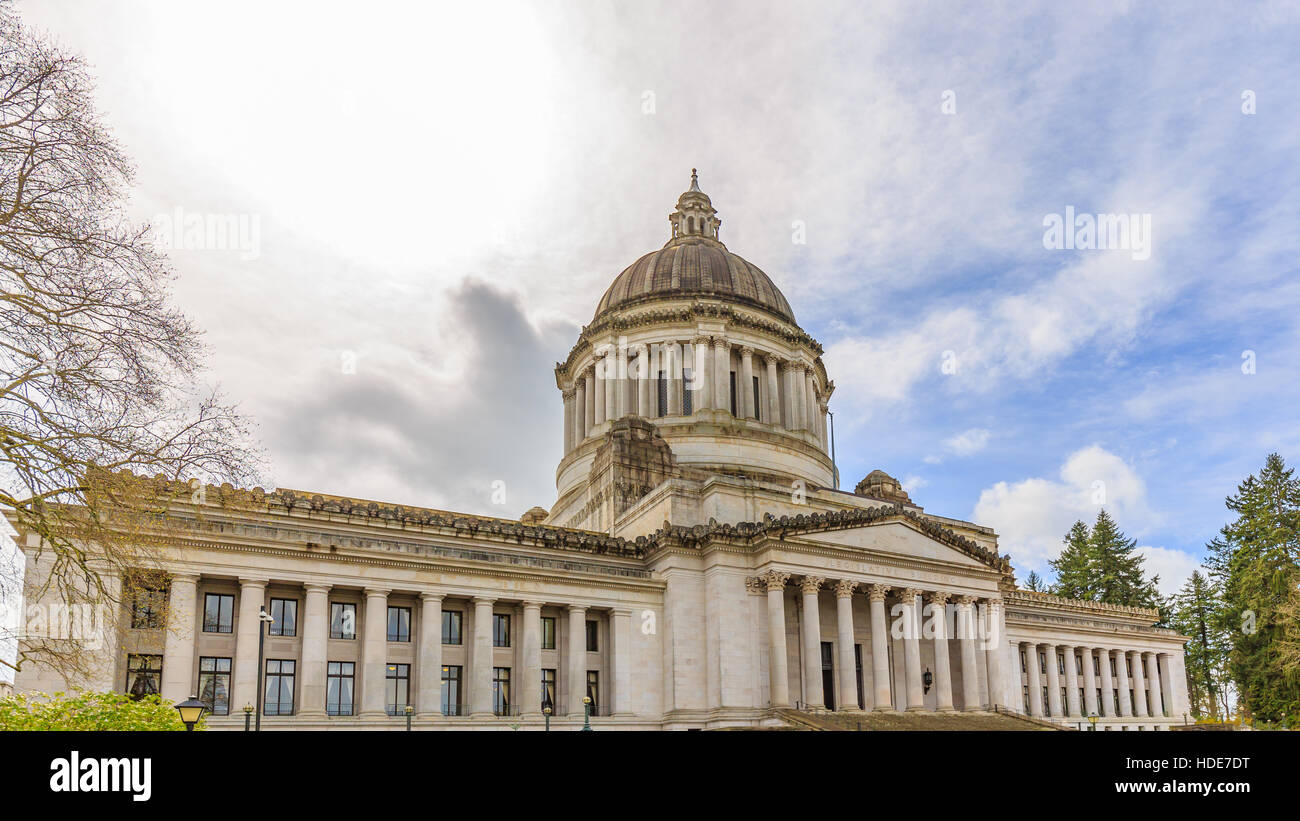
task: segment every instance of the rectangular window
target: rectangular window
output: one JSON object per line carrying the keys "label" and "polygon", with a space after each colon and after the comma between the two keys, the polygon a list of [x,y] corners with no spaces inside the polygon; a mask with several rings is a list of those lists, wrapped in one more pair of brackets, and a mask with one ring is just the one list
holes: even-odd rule
{"label": "rectangular window", "polygon": [[1043,706],[1044,714],[1049,717],[1052,716],[1048,694],[1048,690],[1046,686],[1040,686],[1041,694],[1041,698]]}
{"label": "rectangular window", "polygon": [[511,668],[505,667],[493,667],[493,674],[492,688],[493,710],[495,715],[511,715],[511,703],[510,680]]}
{"label": "rectangular window", "polygon": [[1020,666],[1022,674],[1027,674],[1026,654],[1024,650],[1020,650]]}
{"label": "rectangular window", "polygon": [[1112,692],[1113,698],[1113,710],[1111,714],[1112,716],[1116,716],[1120,715],[1119,689],[1115,688]]}
{"label": "rectangular window", "polygon": [[1079,690],[1078,695],[1080,710],[1082,711],[1086,711],[1085,688],[1081,687],[1077,689]]}
{"label": "rectangular window", "polygon": [[1061,676],[1065,674],[1064,661],[1064,654],[1056,654],[1056,659],[1058,663],[1058,672]]}
{"label": "rectangular window", "polygon": [[1083,671],[1082,658],[1081,654],[1075,654],[1076,668],[1076,674],[1082,675]]}
{"label": "rectangular window", "polygon": [[389,715],[396,715],[403,714],[409,701],[410,665],[406,664],[391,663],[386,666],[386,710]]}
{"label": "rectangular window", "polygon": [[227,657],[200,657],[199,678],[199,699],[205,703],[210,713],[214,715],[229,715],[229,696],[232,659]]}
{"label": "rectangular window", "polygon": [[460,699],[462,675],[462,666],[442,666],[441,695],[441,707],[443,715],[456,716],[460,714]]}
{"label": "rectangular window", "polygon": [[233,633],[233,595],[229,594],[206,593],[204,600],[204,613],[203,632],[216,633]]}
{"label": "rectangular window", "polygon": [[327,669],[327,688],[326,711],[328,715],[338,715],[345,716],[352,715],[353,711],[355,686],[355,662],[328,662]]}
{"label": "rectangular window", "polygon": [[1093,662],[1094,676],[1098,678],[1102,675],[1103,669],[1100,662],[1100,657],[1097,655],[1093,655]]}
{"label": "rectangular window", "polygon": [[348,603],[332,602],[331,607],[331,623],[330,638],[352,640],[356,639],[356,603]]}
{"label": "rectangular window", "polygon": [[1022,685],[1022,695],[1025,713],[1031,713],[1031,710],[1029,694],[1029,690],[1027,685]]}
{"label": "rectangular window", "polygon": [[551,650],[556,649],[556,619],[553,617],[541,617],[541,649],[546,650]]}
{"label": "rectangular window", "polygon": [[1040,670],[1040,674],[1046,676],[1046,660],[1045,653],[1040,652],[1037,654],[1039,663]]}
{"label": "rectangular window", "polygon": [[733,416],[737,416],[737,376],[736,372],[730,371],[729,388],[730,410]]}
{"label": "rectangular window", "polygon": [[151,654],[128,654],[126,692],[134,699],[139,699],[151,695],[159,695],[160,689],[163,656]]}
{"label": "rectangular window", "polygon": [[556,669],[541,669],[541,705],[543,709],[550,707],[554,714],[555,709],[556,689]]}
{"label": "rectangular window", "polygon": [[859,709],[865,709],[865,694],[863,674],[863,666],[862,662],[863,656],[861,644],[854,644],[855,668],[856,680],[858,691],[858,703]]}
{"label": "rectangular window", "polygon": [[762,419],[760,396],[760,385],[758,376],[753,376],[753,397],[754,419],[761,421]]}
{"label": "rectangular window", "polygon": [[682,393],[682,401],[683,415],[690,416],[693,412],[693,392],[692,388],[693,384],[692,374],[693,372],[691,368],[683,368]]}
{"label": "rectangular window", "polygon": [[267,659],[266,664],[264,714],[269,716],[282,715],[292,715],[294,707],[295,674],[296,662],[292,660]]}
{"label": "rectangular window", "polygon": [[132,590],[131,629],[160,629],[163,625],[162,621],[168,595],[164,589],[153,587],[144,587]]}
{"label": "rectangular window", "polygon": [[387,642],[410,642],[411,608],[388,606],[387,611]]}
{"label": "rectangular window", "polygon": [[662,370],[658,371],[657,388],[657,416],[662,417],[668,415],[668,382],[666,372]]}
{"label": "rectangular window", "polygon": [[587,671],[586,696],[591,700],[591,711],[592,715],[596,715],[599,702],[598,696],[599,690],[599,671]]}
{"label": "rectangular window", "polygon": [[590,620],[586,622],[586,650],[589,652],[598,652],[598,632],[599,622]]}
{"label": "rectangular window", "polygon": [[297,600],[289,599],[271,598],[270,614],[274,621],[269,626],[268,631],[269,635],[291,637],[296,635]]}
{"label": "rectangular window", "polygon": [[1106,711],[1103,695],[1101,688],[1096,688],[1097,707],[1099,714],[1105,715]]}
{"label": "rectangular window", "polygon": [[507,614],[493,614],[492,618],[493,624],[493,647],[511,647],[510,639],[511,617]]}
{"label": "rectangular window", "polygon": [[462,645],[462,612],[445,610],[442,613],[442,643],[448,645]]}

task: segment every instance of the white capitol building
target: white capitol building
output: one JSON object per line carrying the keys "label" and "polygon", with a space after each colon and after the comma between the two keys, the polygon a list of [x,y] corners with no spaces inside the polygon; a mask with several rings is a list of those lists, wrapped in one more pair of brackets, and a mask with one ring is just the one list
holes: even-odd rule
{"label": "white capitol building", "polygon": [[[821,346],[797,325],[791,306],[765,273],[719,241],[720,219],[693,177],[670,216],[671,238],[618,274],[555,376],[564,406],[564,455],[557,469],[557,502],[510,520],[294,491],[209,487],[198,502],[175,506],[165,546],[166,618],[151,623],[147,608],[122,606],[125,623],[99,655],[100,669],[85,680],[65,681],[50,670],[29,664],[16,678],[17,690],[98,689],[160,693],[176,702],[196,693],[214,707],[210,727],[243,728],[244,706],[258,703],[260,608],[271,614],[262,663],[264,729],[403,728],[408,712],[415,729],[538,729],[579,725],[589,705],[597,729],[709,729],[833,722],[841,712],[854,722],[928,720],[914,713],[951,714],[943,727],[998,720],[1022,727],[1083,726],[1095,714],[1098,729],[1156,730],[1183,723],[1188,710],[1182,636],[1157,626],[1155,611],[1078,601],[1019,590],[991,529],[924,512],[887,473],[873,470],[851,493],[839,490],[828,446],[826,411],[834,387],[821,360]],[[47,566],[34,540],[21,533],[32,583]],[[993,712],[1027,714],[1038,721],[989,715]]]}

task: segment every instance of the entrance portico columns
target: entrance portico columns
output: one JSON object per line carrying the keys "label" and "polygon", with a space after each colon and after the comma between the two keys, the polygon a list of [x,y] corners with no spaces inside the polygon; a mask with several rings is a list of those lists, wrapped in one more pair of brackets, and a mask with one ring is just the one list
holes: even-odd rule
{"label": "entrance portico columns", "polygon": [[[985,647],[990,709],[997,704],[1012,706],[1018,712],[1023,708],[1018,677],[1019,665],[1018,648],[1008,647],[1005,627],[1003,602],[999,599],[990,599],[985,601]],[[1014,664],[1017,677],[1015,692],[1011,696],[1011,704],[1007,704],[1008,696],[1008,676],[1013,672],[1007,668],[1008,663]]]}
{"label": "entrance portico columns", "polygon": [[1064,653],[1065,681],[1066,693],[1066,716],[1076,717],[1080,715],[1080,709],[1078,673],[1074,646],[1064,646],[1062,649]]}
{"label": "entrance portico columns", "polygon": [[1114,669],[1109,650],[1104,648],[1098,648],[1098,663],[1100,667],[1100,673],[1102,689],[1102,697],[1098,706],[1098,716],[1116,717],[1118,708],[1116,702],[1114,674]]}
{"label": "entrance portico columns", "polygon": [[857,583],[850,580],[840,580],[835,587],[837,599],[837,627],[839,675],[839,696],[837,700],[837,708],[842,711],[855,711],[859,709],[858,702],[852,599]]}
{"label": "entrance portico columns", "polygon": [[1092,649],[1088,647],[1081,647],[1083,675],[1084,703],[1084,717],[1091,715],[1101,715],[1096,691],[1096,673],[1093,662]]}
{"label": "entrance portico columns", "polygon": [[960,647],[963,711],[980,710],[978,695],[977,667],[975,643],[974,610],[975,598],[971,596],[959,596],[956,603],[958,640]]}
{"label": "entrance portico columns", "polygon": [[1134,703],[1134,715],[1141,718],[1148,718],[1146,687],[1144,681],[1142,653],[1135,651],[1130,651],[1128,655],[1131,665],[1132,684]]}
{"label": "entrance portico columns", "polygon": [[888,638],[885,614],[885,599],[890,587],[879,584],[873,584],[868,587],[868,592],[871,627],[871,647],[873,678],[873,710],[887,712],[894,711],[891,688],[888,654]]}
{"label": "entrance portico columns", "polygon": [[1063,714],[1063,708],[1061,700],[1061,692],[1059,666],[1058,647],[1053,644],[1047,644],[1043,646],[1046,659],[1046,673],[1048,693],[1048,706],[1052,718],[1060,718]]}
{"label": "entrance portico columns", "polygon": [[784,587],[790,577],[789,573],[772,570],[760,577],[766,585],[767,599],[769,646],[769,664],[771,703],[773,707],[790,707],[788,664],[785,615],[784,610]]}
{"label": "entrance portico columns", "polygon": [[1146,661],[1146,667],[1149,705],[1151,713],[1156,717],[1163,717],[1165,713],[1165,706],[1162,695],[1162,683],[1157,661],[1157,655],[1153,653],[1142,653],[1143,657]]}
{"label": "entrance portico columns", "polygon": [[1028,679],[1030,714],[1036,717],[1044,717],[1041,677],[1041,671],[1037,645],[1031,642],[1022,645],[1026,656],[1026,667]]}
{"label": "entrance portico columns", "polygon": [[899,591],[901,615],[903,622],[903,631],[907,704],[906,711],[917,711],[924,710],[924,696],[920,658],[919,635],[916,610],[916,600],[920,593],[919,589],[907,588]]}
{"label": "entrance portico columns", "polygon": [[1114,657],[1117,681],[1116,685],[1119,691],[1120,717],[1132,717],[1132,710],[1126,654],[1123,650],[1116,650]]}
{"label": "entrance portico columns", "polygon": [[949,647],[946,628],[946,605],[950,594],[943,592],[934,592],[929,595],[931,610],[931,623],[933,632],[933,649],[935,666],[936,708],[939,712],[954,712],[952,693]]}
{"label": "entrance portico columns", "polygon": [[826,579],[816,576],[805,576],[800,582],[803,606],[802,632],[803,640],[803,678],[804,694],[803,701],[807,708],[824,708],[825,704],[823,691],[820,646],[821,642],[818,597],[820,588]]}

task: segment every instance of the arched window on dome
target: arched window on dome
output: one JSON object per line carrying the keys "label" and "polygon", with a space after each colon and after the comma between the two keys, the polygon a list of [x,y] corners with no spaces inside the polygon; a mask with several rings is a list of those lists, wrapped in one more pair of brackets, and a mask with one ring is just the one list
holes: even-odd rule
{"label": "arched window on dome", "polygon": [[688,217],[688,233],[694,234],[696,230],[696,226],[695,217]]}

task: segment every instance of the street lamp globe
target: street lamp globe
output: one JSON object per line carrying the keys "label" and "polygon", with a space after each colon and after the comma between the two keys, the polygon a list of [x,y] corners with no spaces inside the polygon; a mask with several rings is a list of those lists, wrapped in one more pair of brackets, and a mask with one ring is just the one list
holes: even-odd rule
{"label": "street lamp globe", "polygon": [[176,704],[175,707],[178,711],[181,721],[185,724],[187,731],[192,731],[194,726],[201,718],[208,705],[193,696],[190,699]]}

